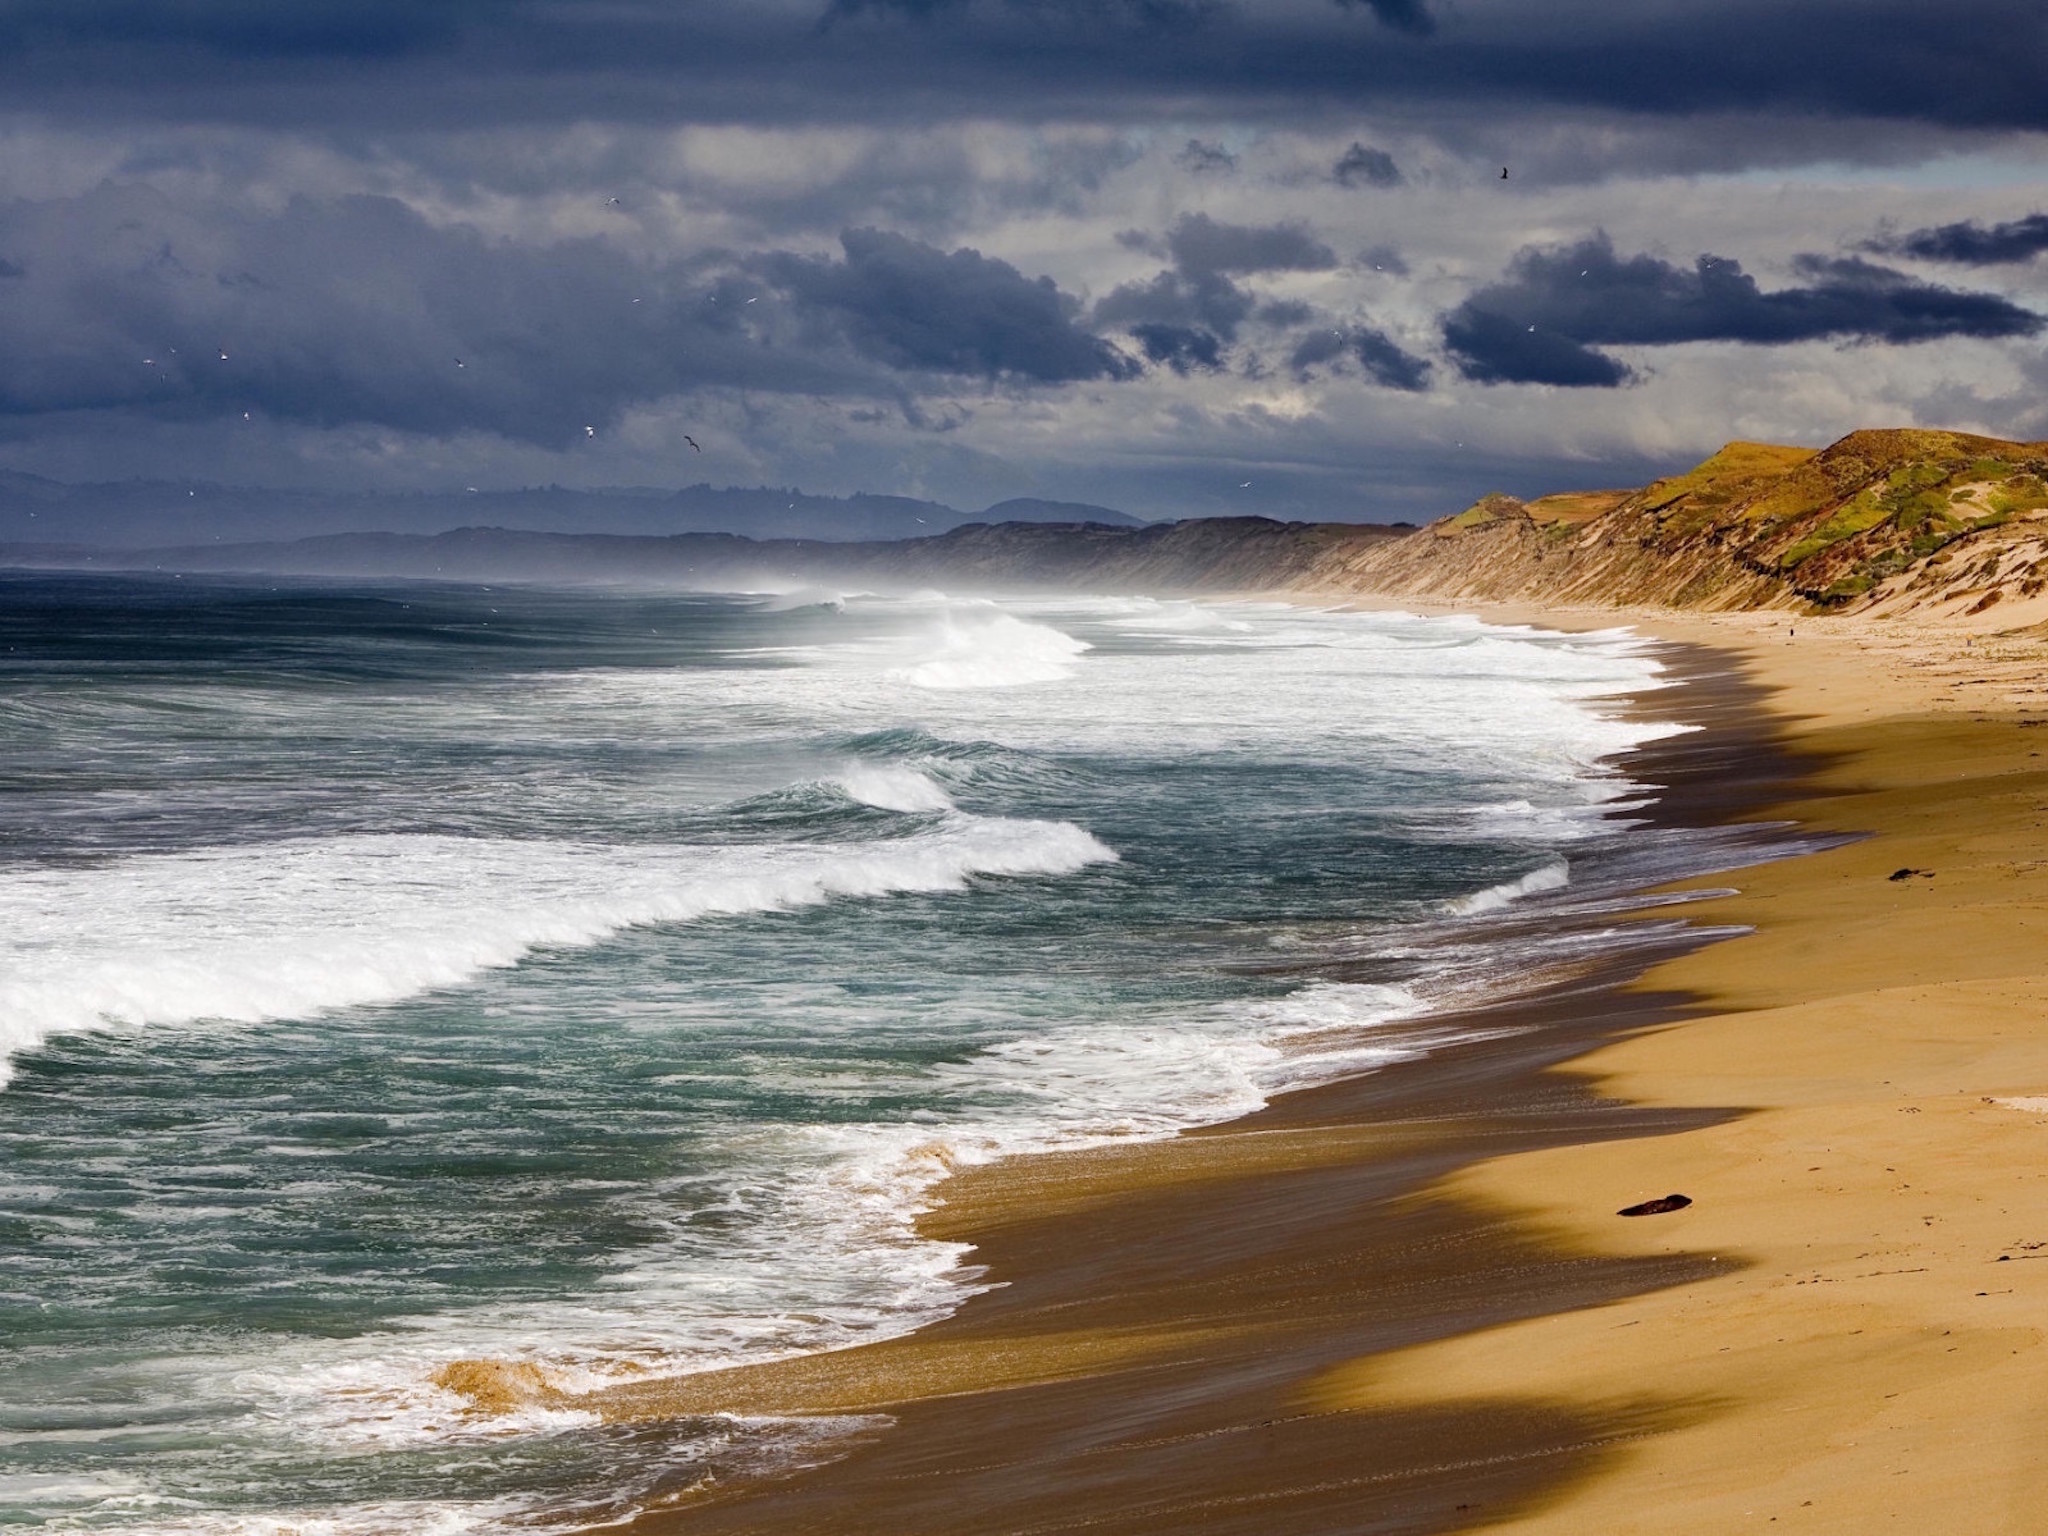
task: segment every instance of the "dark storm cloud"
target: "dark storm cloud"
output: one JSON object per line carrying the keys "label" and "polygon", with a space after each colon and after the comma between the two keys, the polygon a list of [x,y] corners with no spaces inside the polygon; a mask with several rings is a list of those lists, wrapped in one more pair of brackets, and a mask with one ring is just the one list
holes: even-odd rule
{"label": "dark storm cloud", "polygon": [[1303,324],[1313,319],[1316,313],[1312,306],[1296,300],[1271,300],[1259,305],[1255,313],[1256,318],[1261,324],[1277,327],[1289,327]]}
{"label": "dark storm cloud", "polygon": [[1174,266],[1146,281],[1120,285],[1097,303],[1091,318],[1097,327],[1127,329],[1150,360],[1183,372],[1220,367],[1222,346],[1235,341],[1244,322],[1255,313],[1269,324],[1294,324],[1311,312],[1297,302],[1259,307],[1255,295],[1233,278],[1263,273],[1328,271],[1339,265],[1335,253],[1303,224],[1237,225],[1199,213],[1181,216],[1159,239],[1131,230],[1117,237],[1126,247],[1170,256]]}
{"label": "dark storm cloud", "polygon": [[1132,325],[1131,332],[1149,361],[1170,367],[1176,373],[1185,375],[1194,370],[1214,371],[1222,368],[1221,341],[1217,335],[1199,328],[1149,322]]}
{"label": "dark storm cloud", "polygon": [[1237,157],[1219,143],[1208,143],[1191,137],[1175,157],[1176,163],[1197,174],[1226,174],[1237,168]]}
{"label": "dark storm cloud", "polygon": [[1078,304],[1046,278],[1028,279],[1011,265],[965,248],[948,253],[888,232],[865,228],[843,234],[844,261],[781,255],[766,260],[762,270],[810,310],[834,321],[857,352],[890,368],[1014,378],[1043,383],[1130,376],[1134,367],[1108,344],[1077,326]]}
{"label": "dark storm cloud", "polygon": [[1423,0],[1335,0],[1340,7],[1348,9],[1363,5],[1382,25],[1397,31],[1424,36],[1435,32],[1435,21]]}
{"label": "dark storm cloud", "polygon": [[0,51],[19,52],[95,51],[139,47],[198,52],[228,58],[265,59],[321,56],[353,60],[388,58],[447,46],[459,36],[473,6],[441,0],[293,0],[289,5],[267,0],[0,0]]}
{"label": "dark storm cloud", "polygon": [[1758,113],[1791,124],[1851,116],[1976,127],[2048,127],[2048,12],[2034,0],[1806,0],[1699,0],[1683,6],[1568,0],[1540,7],[1476,0],[1436,18],[1419,0],[1224,0],[1192,6],[1157,0],[694,0],[295,0],[0,0],[0,81],[15,109],[71,116],[129,112],[179,120],[323,122],[337,127],[601,120],[926,121],[949,115],[1199,120],[1206,115],[1315,117],[1375,104],[1422,106],[1452,120],[1544,107],[1676,117]]}
{"label": "dark storm cloud", "polygon": [[1305,377],[1317,366],[1334,364],[1340,360],[1355,361],[1370,379],[1385,387],[1412,393],[1426,390],[1431,366],[1427,361],[1406,351],[1380,330],[1363,325],[1339,329],[1319,329],[1306,335],[1296,346],[1289,360],[1296,373]]}
{"label": "dark storm cloud", "polygon": [[1803,285],[1766,292],[1736,262],[1705,254],[1688,270],[1647,255],[1620,258],[1603,234],[1562,249],[1525,249],[1515,257],[1504,280],[1476,291],[1444,318],[1443,339],[1466,377],[1479,381],[1613,387],[1631,378],[1629,369],[1597,347],[1723,341],[1770,345],[1832,337],[1904,344],[1954,336],[1988,338],[2035,334],[2045,321],[1997,295],[1956,291],[1857,259],[1800,257],[1797,266]]}
{"label": "dark storm cloud", "polygon": [[1252,226],[1223,223],[1201,213],[1185,215],[1167,231],[1165,245],[1181,272],[1245,274],[1286,271],[1327,271],[1338,265],[1334,252],[1299,223]]}
{"label": "dark storm cloud", "polygon": [[1988,226],[1975,222],[1960,222],[1916,230],[1895,239],[1872,242],[1869,248],[1928,260],[1973,265],[1990,265],[2025,262],[2048,249],[2048,214],[2036,213],[2015,220]]}
{"label": "dark storm cloud", "polygon": [[1354,141],[1332,168],[1333,179],[1346,187],[1367,186],[1386,188],[1401,184],[1404,178],[1390,155],[1385,151]]}
{"label": "dark storm cloud", "polygon": [[122,410],[175,420],[254,416],[320,426],[370,424],[429,434],[479,431],[550,446],[579,440],[635,405],[706,387],[906,400],[924,376],[967,374],[1032,382],[1130,375],[1137,365],[1075,326],[1072,298],[969,250],[948,254],[896,236],[850,231],[842,261],[768,253],[700,265],[638,263],[593,239],[527,247],[432,223],[389,198],[296,199],[274,214],[188,212],[151,189],[104,187],[80,199],[0,205],[0,242],[27,257],[25,276],[0,286],[0,414],[18,418]]}
{"label": "dark storm cloud", "polygon": [[1192,327],[1210,331],[1226,341],[1234,339],[1239,327],[1251,313],[1255,302],[1251,294],[1219,273],[1187,274],[1170,269],[1145,282],[1120,285],[1096,304],[1092,317],[1095,326],[1134,328],[1141,324]]}
{"label": "dark storm cloud", "polygon": [[[1218,0],[989,0],[1016,12],[1036,17],[1078,17],[1093,21],[1112,19],[1147,29],[1183,29],[1198,25],[1222,8]],[[969,8],[976,0],[829,0],[824,12],[823,25],[865,13],[897,13],[920,21]]]}

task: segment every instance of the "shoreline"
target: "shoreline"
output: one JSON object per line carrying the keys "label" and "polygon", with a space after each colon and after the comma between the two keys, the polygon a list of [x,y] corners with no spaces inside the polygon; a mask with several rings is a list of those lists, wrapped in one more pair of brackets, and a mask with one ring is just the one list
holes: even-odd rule
{"label": "shoreline", "polygon": [[[886,1413],[895,1423],[812,1470],[697,1484],[627,1527],[646,1536],[665,1531],[1450,1530],[1535,1510],[1591,1475],[1662,1418],[1629,1408],[1534,1402],[1342,1404],[1337,1411],[1301,1411],[1301,1392],[1358,1362],[1705,1282],[1730,1267],[1714,1254],[1602,1255],[1488,1204],[1440,1194],[1466,1169],[1545,1149],[1674,1136],[1726,1117],[1721,1109],[1645,1108],[1592,1092],[1574,1059],[1697,1011],[1642,975],[1711,940],[1697,932],[1660,941],[1660,949],[1480,1010],[1461,1021],[1497,1032],[1356,1078],[1281,1095],[1255,1114],[1160,1142],[1009,1160],[955,1174],[922,1227],[930,1237],[971,1243],[1000,1286],[908,1336],[846,1351],[612,1390],[601,1405],[614,1422],[655,1423],[713,1413]],[[1717,826],[1785,795],[1804,766],[1752,685],[1726,676],[1725,652],[1671,636],[1666,655],[1689,691],[1677,717],[1709,728],[1637,747],[1617,763],[1622,773],[1663,783],[1653,822]],[[1656,712],[1675,695],[1658,688],[1628,706]]]}
{"label": "shoreline", "polygon": [[1663,614],[1626,616],[1670,637],[1720,636],[1741,654],[1815,768],[1784,809],[1806,828],[1864,832],[1865,837],[1806,859],[1745,871],[1740,894],[1695,910],[1753,926],[1751,935],[1666,962],[1649,979],[1698,998],[1700,1016],[1594,1052],[1572,1066],[1639,1106],[1731,1105],[1741,1117],[1638,1149],[1655,1182],[1696,1196],[1693,1209],[1655,1222],[1612,1222],[1565,1193],[1627,1170],[1614,1148],[1557,1149],[1463,1169],[1450,1190],[1521,1211],[1562,1239],[1611,1256],[1683,1249],[1733,1256],[1742,1271],[1607,1310],[1555,1316],[1345,1368],[1310,1394],[1320,1404],[1484,1398],[1506,1386],[1580,1404],[1655,1402],[1678,1420],[1567,1498],[1501,1527],[1530,1533],[1785,1530],[2034,1530],[2047,1485],[2032,1444],[2039,1399],[2041,1281],[2023,1261],[2048,1252],[2048,1218],[2038,1213],[2040,1135],[2048,1126],[2048,975],[2042,975],[2048,927],[2048,741],[2040,740],[2048,656],[2040,635],[1969,623]]}

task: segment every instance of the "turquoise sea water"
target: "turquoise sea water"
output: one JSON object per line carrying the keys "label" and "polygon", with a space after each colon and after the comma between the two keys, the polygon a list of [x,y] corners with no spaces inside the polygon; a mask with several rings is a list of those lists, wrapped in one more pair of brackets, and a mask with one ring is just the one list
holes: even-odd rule
{"label": "turquoise sea water", "polygon": [[711,1465],[828,1455],[834,1425],[728,1421],[618,1431],[562,1411],[480,1417],[430,1383],[437,1365],[473,1354],[532,1361],[564,1387],[855,1343],[941,1314],[973,1286],[961,1252],[915,1239],[908,1222],[949,1164],[1229,1118],[1273,1093],[1428,1047],[1427,1010],[1620,935],[1506,921],[1563,902],[1595,915],[1632,882],[1713,861],[1704,842],[1632,826],[1612,755],[1674,728],[1621,717],[1616,697],[1654,684],[1658,663],[1627,635],[1561,637],[1454,620],[1131,599],[980,601],[812,593],[732,595],[0,574],[0,1528],[169,1532],[533,1531],[614,1515]]}

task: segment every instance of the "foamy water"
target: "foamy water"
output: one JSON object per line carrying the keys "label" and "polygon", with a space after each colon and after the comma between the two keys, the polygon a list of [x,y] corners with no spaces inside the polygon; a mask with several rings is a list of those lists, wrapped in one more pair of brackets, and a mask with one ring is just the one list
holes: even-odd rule
{"label": "foamy water", "polygon": [[432,1381],[447,1360],[481,1355],[532,1363],[565,1389],[855,1343],[917,1327],[973,1291],[971,1254],[918,1238],[910,1223],[946,1170],[1001,1155],[1171,1132],[1247,1112],[1274,1094],[1433,1049],[1430,1009],[1646,931],[1555,934],[1509,921],[1564,901],[1598,913],[1648,858],[1687,868],[1684,848],[1620,831],[1643,793],[1603,765],[1668,728],[1619,715],[1607,701],[1656,684],[1657,663],[1626,634],[1562,637],[1447,620],[1243,604],[536,593],[37,578],[7,593],[0,741],[16,773],[0,803],[0,1049],[8,1063],[0,1190],[12,1395],[0,1408],[0,1519],[31,1528],[219,1532],[543,1529],[612,1517],[701,1475],[815,1458],[845,1426],[724,1421],[624,1438],[560,1409],[480,1417]]}
{"label": "foamy water", "polygon": [[[911,836],[857,843],[603,847],[590,844],[383,834],[132,857],[81,870],[29,869],[0,884],[0,1045],[10,1054],[61,1030],[308,1017],[347,1006],[390,1002],[466,983],[483,970],[514,965],[536,950],[588,947],[625,928],[801,907],[838,899],[963,889],[973,875],[1061,875],[1116,856],[1097,839],[1071,824],[956,816]],[[849,774],[848,791],[864,803],[908,811],[946,809],[944,794],[911,770],[882,768]]]}

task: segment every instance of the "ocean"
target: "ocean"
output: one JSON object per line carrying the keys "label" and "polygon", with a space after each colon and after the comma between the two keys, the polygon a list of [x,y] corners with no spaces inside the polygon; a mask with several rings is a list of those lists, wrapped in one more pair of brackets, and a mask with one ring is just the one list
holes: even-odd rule
{"label": "ocean", "polygon": [[1282,1092],[1432,1049],[1438,1012],[1644,941],[1643,884],[1737,860],[1718,833],[1650,825],[1617,755],[1683,728],[1624,702],[1667,681],[1654,649],[1622,631],[1568,636],[1448,618],[1239,602],[554,589],[269,579],[0,573],[0,1529],[187,1533],[546,1532],[615,1520],[716,1465],[764,1473],[831,1455],[845,1422],[718,1417],[649,1429],[556,1407],[486,1414],[433,1382],[453,1359],[530,1361],[563,1390],[844,1346],[913,1329],[974,1292],[972,1254],[918,1237],[911,1223],[948,1167],[1227,1120]]}

